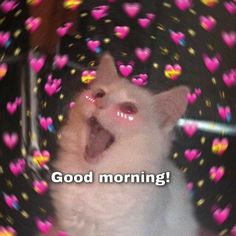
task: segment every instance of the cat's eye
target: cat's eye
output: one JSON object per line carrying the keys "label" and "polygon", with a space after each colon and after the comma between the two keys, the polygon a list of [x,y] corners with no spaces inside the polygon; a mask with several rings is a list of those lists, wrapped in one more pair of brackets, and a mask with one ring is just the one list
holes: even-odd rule
{"label": "cat's eye", "polygon": [[119,106],[120,111],[126,114],[136,114],[138,111],[137,107],[134,103],[128,102],[123,102],[125,103],[121,103]]}
{"label": "cat's eye", "polygon": [[94,95],[95,100],[97,98],[101,98],[105,96],[105,91],[101,89],[100,89],[96,91]]}

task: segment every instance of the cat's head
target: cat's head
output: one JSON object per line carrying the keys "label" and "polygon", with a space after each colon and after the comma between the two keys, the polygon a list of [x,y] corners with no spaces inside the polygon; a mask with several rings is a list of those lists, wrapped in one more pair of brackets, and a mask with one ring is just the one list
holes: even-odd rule
{"label": "cat's head", "polygon": [[[133,85],[126,79],[120,77],[117,72],[113,59],[109,54],[102,55],[96,74],[96,79],[91,84],[88,89],[81,93],[77,101],[77,109],[70,115],[72,119],[68,122],[76,122],[76,119],[73,119],[73,113],[86,127],[84,154],[86,160],[91,161],[95,160],[105,152],[111,149],[116,143],[120,143],[130,145],[134,145],[131,149],[136,149],[135,145],[139,144],[138,137],[142,137],[144,144],[146,137],[164,139],[172,129],[178,119],[182,116],[185,111],[187,106],[186,95],[189,90],[183,86],[155,95],[152,94],[143,88]],[[81,132],[76,129],[75,125],[72,132]],[[133,144],[130,140],[134,140]]]}

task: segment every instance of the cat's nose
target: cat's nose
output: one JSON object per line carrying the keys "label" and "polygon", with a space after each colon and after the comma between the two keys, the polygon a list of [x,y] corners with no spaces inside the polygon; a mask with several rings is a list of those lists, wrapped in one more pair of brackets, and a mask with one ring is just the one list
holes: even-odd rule
{"label": "cat's nose", "polygon": [[95,106],[99,109],[104,109],[106,107],[106,103],[105,99],[101,98],[97,98],[95,101]]}

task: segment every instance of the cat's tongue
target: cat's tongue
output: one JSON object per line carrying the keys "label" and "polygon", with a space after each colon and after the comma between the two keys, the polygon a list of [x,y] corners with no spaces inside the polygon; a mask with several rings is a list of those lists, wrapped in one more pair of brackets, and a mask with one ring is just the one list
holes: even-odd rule
{"label": "cat's tongue", "polygon": [[89,139],[88,143],[86,147],[86,159],[94,159],[100,155],[98,154],[100,154],[110,146],[114,140],[112,135],[99,124],[96,118],[92,118],[89,120],[90,132]]}

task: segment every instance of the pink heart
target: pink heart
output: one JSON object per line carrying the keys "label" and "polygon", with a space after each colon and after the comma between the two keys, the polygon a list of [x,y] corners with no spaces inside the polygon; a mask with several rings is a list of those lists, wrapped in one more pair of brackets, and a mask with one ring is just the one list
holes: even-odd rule
{"label": "pink heart", "polygon": [[224,42],[229,48],[233,48],[236,43],[236,32],[230,31],[232,32],[222,32],[222,37]]}
{"label": "pink heart", "polygon": [[188,191],[189,191],[193,190],[193,186],[194,186],[193,182],[188,182],[190,183],[187,183],[186,187]]}
{"label": "pink heart", "polygon": [[226,73],[223,74],[223,80],[226,85],[226,86],[231,87],[235,85],[236,85],[236,69],[232,69],[230,72]]}
{"label": "pink heart", "polygon": [[15,102],[17,106],[20,106],[22,102],[22,101],[21,97],[16,97]]}
{"label": "pink heart", "polygon": [[171,38],[174,42],[174,43],[178,45],[182,45],[183,47],[185,40],[185,35],[181,32],[177,32],[171,31],[170,34]]}
{"label": "pink heart", "polygon": [[7,13],[15,9],[18,5],[18,3],[14,0],[4,0],[0,6],[1,10],[5,13]]}
{"label": "pink heart", "polygon": [[186,150],[185,150],[184,154],[186,159],[191,162],[192,161],[197,159],[201,156],[201,152],[199,150],[195,149],[188,149]]}
{"label": "pink heart", "polygon": [[61,79],[52,79],[52,77],[50,74],[48,77],[48,82],[45,84],[44,89],[46,93],[50,96],[51,96],[60,91],[61,89]]}
{"label": "pink heart", "polygon": [[143,28],[145,29],[148,28],[151,22],[152,21],[148,18],[139,18],[138,20],[138,24]]}
{"label": "pink heart", "polygon": [[60,69],[62,69],[68,62],[68,55],[55,55],[54,59],[54,63],[56,66],[57,67]]}
{"label": "pink heart", "polygon": [[224,73],[223,76],[223,80],[226,85],[226,86],[231,87],[235,85],[236,85],[236,76],[232,76],[229,74]]}
{"label": "pink heart", "polygon": [[146,15],[148,19],[152,20],[151,21],[155,19],[156,15],[155,17],[155,14],[151,13],[147,13]]}
{"label": "pink heart", "polygon": [[147,81],[148,77],[148,75],[146,74],[139,74],[138,77],[144,81]]}
{"label": "pink heart", "polygon": [[231,1],[232,2],[224,2],[224,6],[229,13],[233,15],[236,13],[236,4],[235,3]]}
{"label": "pink heart", "polygon": [[35,32],[37,30],[41,23],[41,18],[37,17],[38,18],[30,17],[25,21],[25,24],[28,31],[33,32]]}
{"label": "pink heart", "polygon": [[231,236],[236,236],[236,224],[231,230]]}
{"label": "pink heart", "polygon": [[96,20],[99,20],[105,17],[106,16],[107,16],[109,8],[109,6],[103,5],[102,6],[98,6],[94,8],[93,8],[91,13],[92,17]]}
{"label": "pink heart", "polygon": [[43,195],[48,189],[48,185],[46,181],[34,181],[33,183],[33,187],[36,192],[41,195]]}
{"label": "pink heart", "polygon": [[130,28],[127,26],[116,26],[114,30],[115,34],[118,38],[123,39],[127,37],[130,31]]}
{"label": "pink heart", "polygon": [[64,27],[58,27],[56,31],[59,37],[61,37],[65,36],[68,32],[68,28]]}
{"label": "pink heart", "polygon": [[51,117],[41,117],[40,120],[40,126],[46,131],[47,131],[49,126],[52,125],[53,121]]}
{"label": "pink heart", "polygon": [[227,207],[223,209],[219,208],[217,208],[213,213],[213,217],[217,224],[219,224],[219,225],[224,223],[227,219],[228,218],[231,211],[232,210],[228,207]]}
{"label": "pink heart", "polygon": [[6,146],[10,149],[12,149],[17,145],[18,141],[18,135],[19,134],[15,133],[10,134],[6,132],[4,133],[3,134],[3,140]]}
{"label": "pink heart", "polygon": [[138,78],[132,78],[132,83],[139,86],[145,85],[142,83],[144,83],[142,79]]}
{"label": "pink heart", "polygon": [[193,123],[185,123],[183,126],[184,132],[190,137],[195,136],[193,135],[197,132],[198,128],[198,125]]}
{"label": "pink heart", "polygon": [[127,77],[131,74],[133,70],[133,66],[131,65],[120,65],[119,68],[119,70],[122,76]]}
{"label": "pink heart", "polygon": [[149,59],[151,52],[150,48],[142,48],[144,49],[140,48],[136,48],[135,50],[135,54],[137,57],[141,62],[145,62]]}
{"label": "pink heart", "polygon": [[204,63],[206,67],[208,70],[209,71],[212,73],[214,73],[218,68],[220,64],[220,62],[218,58],[219,57],[215,57],[217,56],[211,58],[206,55],[204,55],[203,58]]}
{"label": "pink heart", "polygon": [[47,220],[42,220],[38,218],[36,218],[36,225],[39,231],[44,234],[48,233],[51,229],[52,228],[52,224],[51,221]]}
{"label": "pink heart", "polygon": [[100,42],[99,40],[89,40],[87,43],[88,48],[93,52],[96,52],[98,47],[99,47],[101,43]]}
{"label": "pink heart", "polygon": [[216,23],[215,17],[214,19],[212,16],[200,16],[199,21],[200,19],[200,23],[203,28],[208,31],[210,31],[215,27]]}
{"label": "pink heart", "polygon": [[68,22],[64,24],[64,25],[57,28],[56,32],[59,37],[62,37],[66,35],[73,25],[73,23],[72,22]]}
{"label": "pink heart", "polygon": [[8,206],[9,207],[12,209],[18,209],[18,202],[19,202],[16,196],[14,195],[10,195],[4,194],[4,198],[5,202]]}
{"label": "pink heart", "polygon": [[197,95],[194,93],[188,93],[187,95],[187,99],[188,103],[192,105],[193,104],[195,103],[197,99]]}
{"label": "pink heart", "polygon": [[17,104],[14,102],[15,103],[9,102],[7,104],[7,110],[10,115],[12,115],[16,112],[17,108]]}
{"label": "pink heart", "polygon": [[190,0],[174,0],[174,1],[176,5],[181,11],[185,11],[191,7],[192,7],[192,1]]}
{"label": "pink heart", "polygon": [[5,46],[6,42],[10,39],[10,32],[6,32],[0,31],[0,47],[1,47]]}
{"label": "pink heart", "polygon": [[41,56],[43,57],[37,58],[31,58],[30,61],[30,65],[32,69],[33,69],[35,73],[37,73],[41,70],[44,65],[45,61],[45,57]]}
{"label": "pink heart", "polygon": [[54,84],[46,83],[44,87],[45,90],[48,95],[51,96],[55,94],[57,90],[57,88],[56,84],[52,83]]}
{"label": "pink heart", "polygon": [[23,173],[25,169],[25,160],[23,159],[19,159],[15,162],[10,162],[9,167],[10,171],[14,174],[13,175],[17,176]]}
{"label": "pink heart", "polygon": [[197,96],[200,96],[202,92],[203,91],[199,88],[195,88],[194,91]]}
{"label": "pink heart", "polygon": [[218,106],[218,113],[222,119],[222,120],[226,121],[230,121],[231,111],[231,110],[229,106],[224,107],[222,106]]}
{"label": "pink heart", "polygon": [[137,77],[132,78],[132,83],[138,86],[145,86],[147,83],[148,75],[146,74],[140,74],[136,76]]}
{"label": "pink heart", "polygon": [[51,83],[55,84],[57,87],[61,86],[61,79],[54,79]]}
{"label": "pink heart", "polygon": [[218,167],[214,166],[212,167],[211,167],[209,171],[210,177],[212,180],[213,181],[216,183],[219,182],[224,175],[224,167]]}
{"label": "pink heart", "polygon": [[141,9],[141,4],[139,3],[124,3],[123,5],[123,9],[127,15],[131,18],[135,18],[140,11]]}

